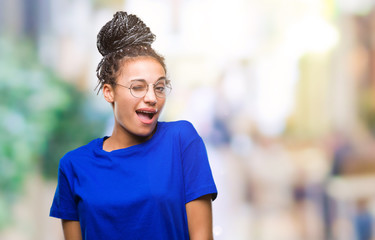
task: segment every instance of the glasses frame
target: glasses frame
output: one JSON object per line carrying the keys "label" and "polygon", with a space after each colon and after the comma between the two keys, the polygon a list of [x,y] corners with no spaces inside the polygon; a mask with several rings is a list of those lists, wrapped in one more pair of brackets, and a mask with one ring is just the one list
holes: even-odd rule
{"label": "glasses frame", "polygon": [[[114,84],[129,89],[130,92],[133,97],[138,98],[143,98],[148,93],[149,89],[149,85],[153,85],[153,88],[155,96],[159,98],[166,98],[166,96],[168,96],[172,89],[170,82],[170,80],[164,79],[160,79],[154,83],[147,84],[148,83],[144,80],[132,80],[135,81],[131,83],[130,87],[117,83]],[[135,95],[132,90],[133,88],[132,89],[133,83],[134,85],[136,81],[145,83],[147,87],[146,86],[146,90],[143,96],[135,96]],[[161,81],[165,81],[166,82],[165,87],[167,89],[165,94],[164,96],[160,96],[155,90],[156,85]]]}

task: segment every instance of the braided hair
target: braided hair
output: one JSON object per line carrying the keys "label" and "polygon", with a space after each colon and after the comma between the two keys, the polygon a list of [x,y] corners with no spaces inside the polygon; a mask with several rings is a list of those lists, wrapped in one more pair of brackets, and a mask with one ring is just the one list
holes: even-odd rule
{"label": "braided hair", "polygon": [[109,84],[115,88],[116,83],[116,79],[121,66],[122,60],[126,58],[133,58],[143,56],[147,56],[152,57],[160,63],[166,72],[166,68],[164,58],[153,50],[151,46],[155,39],[155,36],[145,24],[136,15],[128,14],[122,11],[119,11],[114,14],[113,18],[102,27],[97,36],[97,47],[103,58],[99,63],[96,70],[98,80],[98,84],[95,89],[98,89],[98,94],[105,84]]}

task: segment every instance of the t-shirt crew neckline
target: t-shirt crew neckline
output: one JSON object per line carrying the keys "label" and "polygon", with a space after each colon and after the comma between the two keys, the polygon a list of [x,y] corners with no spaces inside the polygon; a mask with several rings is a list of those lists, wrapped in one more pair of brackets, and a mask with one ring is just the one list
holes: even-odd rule
{"label": "t-shirt crew neckline", "polygon": [[102,154],[109,155],[115,155],[120,154],[129,153],[141,150],[144,150],[145,147],[149,145],[153,142],[159,137],[161,129],[163,128],[163,122],[158,122],[156,126],[156,130],[152,137],[144,142],[128,147],[114,150],[109,152],[104,150],[103,148],[103,144],[106,139],[110,137],[111,136],[104,136],[103,138],[97,139],[99,140],[96,145],[95,148],[96,151]]}

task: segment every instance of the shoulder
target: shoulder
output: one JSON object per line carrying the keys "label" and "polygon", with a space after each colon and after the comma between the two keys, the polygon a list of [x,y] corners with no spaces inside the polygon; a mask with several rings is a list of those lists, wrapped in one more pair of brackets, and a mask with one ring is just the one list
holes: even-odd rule
{"label": "shoulder", "polygon": [[[203,144],[203,140],[202,139],[191,122],[184,120],[180,120],[178,121],[168,122],[164,122],[162,123],[162,127],[164,130],[167,136],[169,136],[172,138],[164,138],[166,142],[167,141],[171,141],[174,143],[179,144],[180,147],[183,152],[194,142],[201,144]],[[171,140],[166,140],[168,139],[173,139]]]}
{"label": "shoulder", "polygon": [[98,138],[91,141],[87,144],[79,147],[66,153],[60,160],[60,168],[65,168],[71,166],[74,162],[79,161],[79,160],[84,158],[89,157],[93,154],[93,151],[95,147],[99,142],[103,138]]}
{"label": "shoulder", "polygon": [[195,128],[191,122],[184,120],[177,120],[179,121],[163,122],[162,123],[163,127],[166,131],[171,132],[178,135],[178,136],[183,137],[191,138],[192,137],[197,137],[199,136]]}

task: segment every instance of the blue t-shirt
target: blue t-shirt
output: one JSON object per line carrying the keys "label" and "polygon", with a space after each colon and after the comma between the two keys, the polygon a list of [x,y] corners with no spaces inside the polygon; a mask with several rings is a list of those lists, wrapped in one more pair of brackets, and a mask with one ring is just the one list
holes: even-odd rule
{"label": "blue t-shirt", "polygon": [[58,183],[50,213],[50,216],[68,220],[80,221],[83,239],[101,239],[105,240],[118,239],[158,239],[162,240],[171,239],[189,239],[188,228],[185,204],[206,194],[212,194],[213,201],[217,195],[217,190],[212,175],[204,143],[192,125],[186,121],[179,121],[175,122],[158,122],[155,134],[146,142],[126,148],[107,152],[102,149],[103,142],[106,138],[95,139],[88,144],[66,154],[60,161],[58,173]]}

